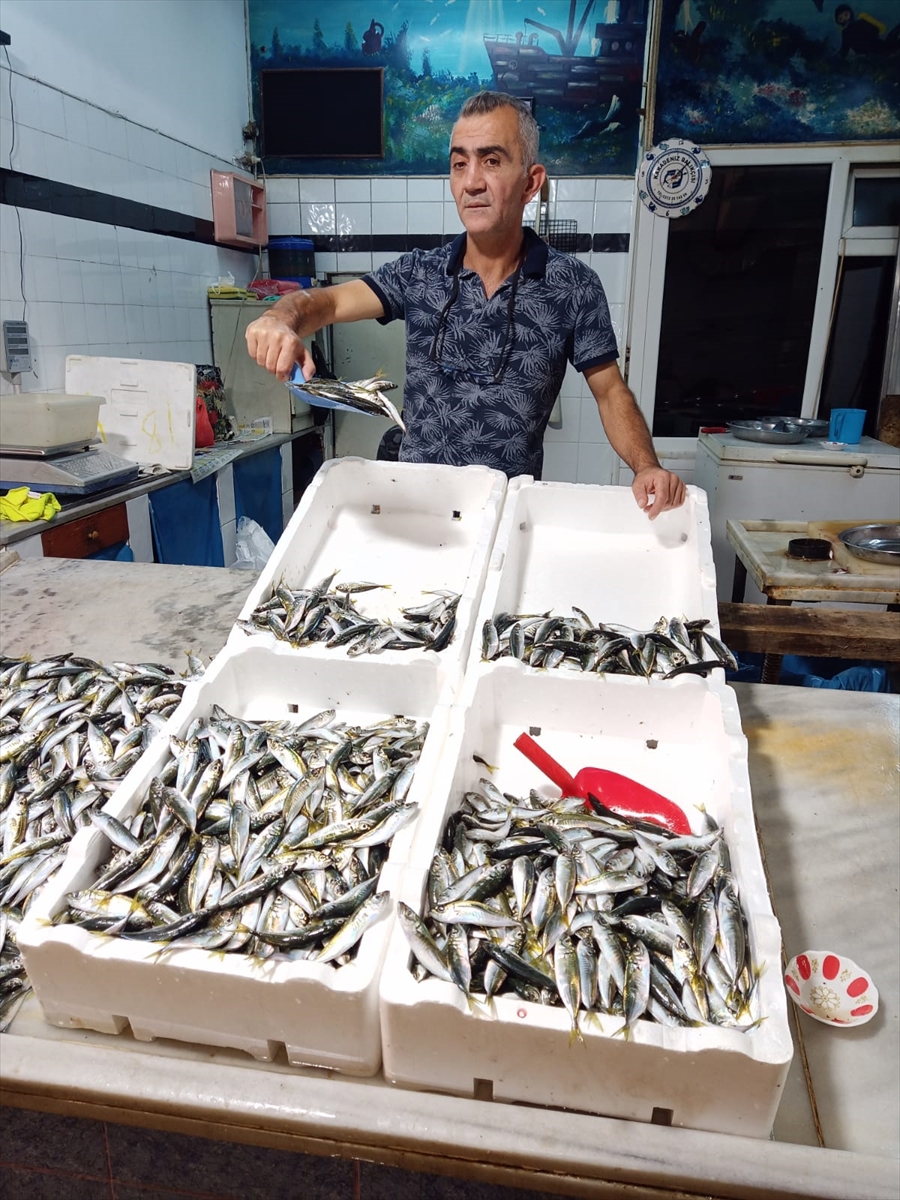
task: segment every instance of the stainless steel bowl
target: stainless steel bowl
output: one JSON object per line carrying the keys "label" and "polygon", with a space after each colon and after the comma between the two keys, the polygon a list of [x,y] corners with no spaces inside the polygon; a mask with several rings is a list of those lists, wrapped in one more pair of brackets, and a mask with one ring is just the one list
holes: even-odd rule
{"label": "stainless steel bowl", "polygon": [[841,532],[838,539],[856,556],[867,561],[894,566],[900,565],[900,524],[869,524],[855,527]]}
{"label": "stainless steel bowl", "polygon": [[829,430],[829,421],[810,418],[785,416],[777,418],[785,428],[803,430],[807,437],[818,439],[827,437]]}
{"label": "stainless steel bowl", "polygon": [[786,429],[781,419],[770,419],[766,420],[755,420],[733,421],[728,424],[728,428],[737,438],[754,442],[785,445],[796,444],[805,440],[807,436],[804,430]]}

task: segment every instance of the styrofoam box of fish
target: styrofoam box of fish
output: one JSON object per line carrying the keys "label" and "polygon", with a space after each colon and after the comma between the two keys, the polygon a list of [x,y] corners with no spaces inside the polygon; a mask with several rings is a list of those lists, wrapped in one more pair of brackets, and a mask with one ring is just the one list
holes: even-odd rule
{"label": "styrofoam box of fish", "polygon": [[[455,467],[373,461],[349,457],[326,462],[312,481],[247,600],[238,621],[247,622],[258,605],[270,599],[280,582],[290,589],[310,588],[337,571],[334,583],[371,582],[385,586],[350,597],[360,614],[379,620],[396,622],[403,607],[420,607],[430,599],[425,593],[443,589],[459,594],[453,638],[443,650],[382,650],[376,655],[382,663],[407,664],[414,658],[425,658],[438,666],[444,683],[455,692],[464,669],[484,579],[499,520],[507,482],[503,473],[479,466]],[[333,658],[347,657],[348,647],[314,642],[296,652]],[[245,645],[249,636],[275,641],[270,632],[249,635],[236,623],[228,644]]]}
{"label": "styrofoam box of fish", "polygon": [[[360,1076],[376,1073],[381,1059],[377,983],[393,917],[393,904],[363,935],[353,960],[342,966],[311,961],[258,959],[191,948],[161,948],[161,944],[98,936],[72,924],[48,924],[66,908],[66,895],[91,887],[110,857],[110,843],[100,829],[83,829],[76,835],[64,864],[31,907],[20,930],[19,942],[30,979],[49,1023],[121,1034],[129,1026],[136,1039],[147,1041],[160,1037],[241,1049],[259,1060],[270,1061],[283,1043],[291,1064],[320,1066]],[[201,679],[190,686],[168,725],[168,733],[181,737],[196,717],[209,715],[217,704],[233,716],[250,721],[303,721],[325,709],[336,708],[338,721],[364,725],[397,713],[431,723],[406,800],[418,803],[420,814],[427,805],[446,730],[448,709],[436,705],[438,685],[434,670],[424,661],[409,663],[406,671],[386,673],[377,660],[352,662],[302,658],[283,646],[267,647],[258,644],[221,651]],[[117,790],[105,811],[124,821],[137,813],[169,752],[167,735],[157,737]],[[396,832],[377,888],[394,896],[411,846],[414,824]]]}
{"label": "styrofoam box of fish", "polygon": [[510,481],[484,587],[469,658],[469,668],[477,667],[482,660],[482,632],[485,621],[500,613],[572,616],[572,605],[583,609],[592,621],[622,625],[648,631],[661,616],[705,620],[716,637],[719,631],[708,506],[705,491],[689,485],[684,505],[650,519],[637,506],[631,488],[534,481],[525,476]]}
{"label": "styrofoam box of fish", "polygon": [[525,797],[533,787],[546,798],[560,795],[513,746],[516,736],[528,729],[552,756],[572,771],[588,764],[618,771],[668,796],[689,816],[694,834],[703,831],[701,803],[723,828],[748,927],[751,962],[761,971],[755,1000],[763,1020],[753,1028],[671,1027],[641,1017],[623,1037],[623,1016],[581,1013],[581,1040],[571,1041],[572,1022],[565,1008],[526,1001],[513,992],[469,998],[454,984],[432,976],[417,982],[409,943],[399,923],[395,923],[382,975],[381,1008],[384,1072],[390,1082],[404,1086],[568,1108],[605,1115],[757,1137],[769,1136],[792,1056],[785,995],[780,982],[781,933],[769,901],[753,817],[745,743],[732,690],[721,683],[686,676],[660,688],[631,677],[598,679],[552,673],[523,675],[514,662],[500,662],[477,680],[469,707],[455,706],[438,776],[441,790],[418,827],[400,898],[420,915],[423,911],[430,865],[448,818],[491,767],[490,780],[502,791]]}

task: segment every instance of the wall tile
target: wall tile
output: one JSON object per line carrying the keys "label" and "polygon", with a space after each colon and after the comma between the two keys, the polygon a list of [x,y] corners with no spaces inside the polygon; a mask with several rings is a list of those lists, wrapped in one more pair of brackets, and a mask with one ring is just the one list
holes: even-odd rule
{"label": "wall tile", "polygon": [[301,177],[299,181],[300,198],[301,203],[312,204],[323,204],[334,203],[335,197],[335,182],[333,178],[307,177]]}
{"label": "wall tile", "polygon": [[[106,150],[109,154],[122,159],[127,159],[127,122],[122,118],[110,116],[103,122],[105,129],[104,142],[95,148]],[[90,113],[95,110],[88,107],[88,126],[90,135],[92,119]]]}
{"label": "wall tile", "polygon": [[367,203],[348,203],[337,202],[336,207],[336,231],[339,235],[350,234],[369,234],[372,230],[372,206]]}
{"label": "wall tile", "polygon": [[605,445],[582,443],[578,448],[576,482],[582,484],[599,484],[604,485],[613,484],[618,481],[618,457],[612,447]]}
{"label": "wall tile", "polygon": [[629,233],[631,228],[631,204],[626,202],[601,201],[596,203],[594,207],[593,228],[592,233]]}
{"label": "wall tile", "polygon": [[371,233],[376,234],[406,233],[407,212],[405,202],[385,203],[372,203],[371,210]]}
{"label": "wall tile", "polygon": [[88,344],[92,346],[105,345],[109,341],[105,309],[104,304],[86,304],[84,310],[86,321],[86,335]]}
{"label": "wall tile", "polygon": [[550,442],[545,443],[544,452],[543,481],[576,482],[578,458],[578,446],[576,442]]}
{"label": "wall tile", "polygon": [[545,432],[544,439],[545,444],[559,442],[577,442],[579,436],[581,400],[580,396],[566,395],[561,392],[559,398],[559,404],[562,420],[562,426],[559,430],[548,426]]}
{"label": "wall tile", "polygon": [[[8,166],[10,161],[10,155],[12,148],[12,122],[3,115],[0,119],[0,163],[4,166]],[[0,89],[4,86],[0,79]]]}
{"label": "wall tile", "polygon": [[357,179],[335,178],[335,199],[338,204],[345,203],[368,203],[372,200],[370,180],[366,179]]}
{"label": "wall tile", "polygon": [[333,252],[319,252],[317,251],[315,255],[316,270],[317,276],[320,280],[324,278],[327,272],[333,272],[337,270],[337,255]]}
{"label": "wall tile", "polygon": [[70,96],[62,96],[65,121],[66,137],[70,143],[88,146],[88,127],[85,106],[83,102]]}
{"label": "wall tile", "polygon": [[276,236],[295,235],[300,233],[301,227],[300,207],[299,203],[273,203],[267,205],[267,225],[269,236]]}
{"label": "wall tile", "polygon": [[123,304],[106,304],[106,313],[109,343],[114,344],[124,343],[127,338],[127,331],[125,317],[125,310]]}
{"label": "wall tile", "polygon": [[407,197],[410,202],[428,202],[444,200],[443,179],[419,178],[410,178],[407,183]]}
{"label": "wall tile", "polygon": [[568,178],[558,180],[557,191],[557,201],[586,201],[593,202],[595,198],[595,183],[593,178]]}
{"label": "wall tile", "polygon": [[399,201],[405,203],[407,199],[407,182],[405,178],[391,178],[389,179],[372,179],[371,184],[371,198],[373,203],[386,203]]}
{"label": "wall tile", "polygon": [[407,207],[407,227],[409,233],[437,233],[442,231],[443,223],[443,202],[432,203],[410,202]]}
{"label": "wall tile", "polygon": [[67,133],[62,95],[54,89],[46,86],[40,88],[40,120],[43,131],[58,137],[65,138]]}
{"label": "wall tile", "polygon": [[463,231],[464,226],[460,218],[455,202],[444,202],[442,206],[443,210],[443,232],[455,235]]}
{"label": "wall tile", "polygon": [[[26,261],[31,270],[26,275],[26,296],[30,299],[52,301],[60,299],[60,279],[59,266],[56,259],[41,257],[29,257]],[[22,281],[17,279],[17,286]]]}
{"label": "wall tile", "polygon": [[59,259],[59,297],[65,304],[83,304],[83,297],[80,263],[66,259]]}
{"label": "wall tile", "polygon": [[628,283],[630,264],[630,256],[626,253],[598,253],[591,255],[591,265],[599,276],[603,285],[609,304],[624,304]]}
{"label": "wall tile", "polygon": [[593,217],[593,207],[591,203],[586,201],[557,201],[552,209],[551,218],[558,220],[574,220],[577,224],[577,233],[593,233],[592,227]]}
{"label": "wall tile", "polygon": [[77,347],[84,345],[87,341],[87,332],[86,309],[83,303],[64,303],[62,307],[65,338],[68,345]]}
{"label": "wall tile", "polygon": [[599,202],[624,202],[630,205],[634,197],[635,182],[633,178],[624,179],[598,178],[595,181],[595,199]]}
{"label": "wall tile", "polygon": [[338,272],[359,273],[366,273],[372,269],[372,254],[367,252],[338,252],[337,256],[338,264]]}
{"label": "wall tile", "polygon": [[[41,96],[42,86],[35,80],[17,75],[13,79],[13,106],[17,123],[32,129],[42,129]],[[8,96],[8,81],[4,80],[6,84]]]}
{"label": "wall tile", "polygon": [[267,206],[271,204],[296,204],[299,208],[299,182],[297,177],[268,177],[265,185]]}
{"label": "wall tile", "polygon": [[335,233],[335,205],[331,203],[311,203],[301,202],[301,232],[308,234],[330,235]]}

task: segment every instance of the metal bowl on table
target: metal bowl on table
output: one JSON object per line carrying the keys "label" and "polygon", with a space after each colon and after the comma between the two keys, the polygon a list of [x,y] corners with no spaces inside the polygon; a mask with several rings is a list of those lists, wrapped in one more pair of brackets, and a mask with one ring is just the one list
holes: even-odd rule
{"label": "metal bowl on table", "polygon": [[735,437],[749,441],[781,445],[796,444],[805,440],[807,436],[806,431],[786,428],[782,418],[730,421],[727,428]]}
{"label": "metal bowl on table", "polygon": [[829,421],[811,418],[785,416],[771,419],[780,421],[786,429],[802,430],[808,438],[818,439],[827,437],[829,430]]}
{"label": "metal bowl on table", "polygon": [[896,566],[900,565],[900,524],[870,524],[856,527],[842,531],[839,535],[840,541],[856,556],[867,561]]}

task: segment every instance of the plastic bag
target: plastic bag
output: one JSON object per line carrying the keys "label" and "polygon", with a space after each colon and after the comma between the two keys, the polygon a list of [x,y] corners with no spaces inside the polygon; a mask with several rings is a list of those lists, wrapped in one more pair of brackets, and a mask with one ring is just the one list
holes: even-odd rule
{"label": "plastic bag", "polygon": [[241,517],[237,523],[236,534],[236,559],[233,568],[260,571],[265,567],[275,547],[270,537],[258,523],[247,517]]}

